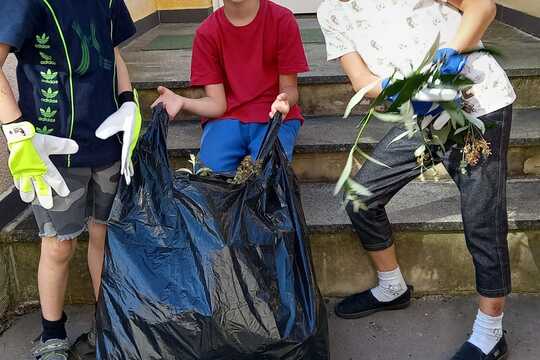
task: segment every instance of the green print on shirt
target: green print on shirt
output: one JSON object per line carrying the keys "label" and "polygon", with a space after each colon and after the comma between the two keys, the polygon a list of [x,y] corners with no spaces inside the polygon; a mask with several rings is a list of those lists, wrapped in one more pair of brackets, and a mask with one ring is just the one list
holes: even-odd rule
{"label": "green print on shirt", "polygon": [[46,126],[41,127],[43,128],[35,127],[36,132],[40,134],[46,135],[50,135],[54,130],[55,129],[50,129]]}
{"label": "green print on shirt", "polygon": [[36,35],[36,42],[35,47],[39,49],[50,49],[50,45],[48,43],[50,39],[50,37],[45,33],[41,34],[43,35]]}
{"label": "green print on shirt", "polygon": [[47,65],[51,65],[55,66],[56,64],[53,57],[45,53],[40,51],[39,54],[41,58],[41,60],[40,64],[45,66]]}
{"label": "green print on shirt", "polygon": [[58,102],[57,98],[59,91],[57,90],[53,90],[50,88],[46,89],[48,90],[41,89],[41,94],[43,95],[42,102],[47,103],[57,104]]}
{"label": "green print on shirt", "polygon": [[80,41],[81,53],[81,59],[78,68],[74,71],[80,75],[85,75],[90,68],[91,62],[91,49],[94,49],[98,53],[97,65],[106,70],[112,70],[113,66],[113,62],[102,55],[102,49],[96,34],[96,27],[94,23],[90,23],[90,37],[84,34],[80,24],[75,23],[71,26],[77,35]]}
{"label": "green print on shirt", "polygon": [[51,84],[53,85],[58,84],[57,78],[58,74],[58,72],[54,72],[50,69],[49,69],[45,72],[40,72],[42,78],[42,82],[47,84]]}
{"label": "green print on shirt", "polygon": [[53,110],[49,107],[47,107],[47,109],[40,108],[40,112],[41,116],[39,117],[39,121],[53,123],[57,122],[56,121],[55,117],[57,113],[57,110]]}

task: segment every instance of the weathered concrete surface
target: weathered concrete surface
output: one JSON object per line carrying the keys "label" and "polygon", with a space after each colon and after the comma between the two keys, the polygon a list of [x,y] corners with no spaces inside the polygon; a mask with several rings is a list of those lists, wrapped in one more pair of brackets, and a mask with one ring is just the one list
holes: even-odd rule
{"label": "weathered concrete surface", "polygon": [[[29,356],[33,340],[40,335],[41,327],[40,312],[35,312],[24,316],[16,318],[12,327],[0,337],[0,351],[2,359],[23,360],[29,360],[33,358]],[[68,318],[67,328],[69,339],[73,341],[81,334],[88,331],[90,327],[94,310],[93,306],[67,306],[66,311]]]}
{"label": "weathered concrete surface", "polygon": [[[5,260],[8,260],[9,272],[11,280],[11,299],[13,304],[18,304],[26,302],[38,300],[37,275],[40,253],[39,242],[20,242],[7,245],[0,246],[0,251],[5,251],[10,256]],[[88,273],[86,251],[87,253],[87,241],[79,241],[78,248],[71,262],[69,283],[66,295],[66,303],[71,304],[86,304],[93,302],[93,296],[90,277]],[[2,280],[2,276],[0,276],[0,281]]]}
{"label": "weathered concrete surface", "polygon": [[[8,153],[6,152],[7,147],[4,136],[0,136],[0,194],[9,188],[13,183],[8,171],[7,164],[7,157]],[[15,71],[16,64],[16,60],[14,56],[10,55],[7,60],[5,66],[4,64],[3,70],[7,76],[8,80],[15,91],[18,97],[17,91]]]}
{"label": "weathered concrete surface", "polygon": [[[191,60],[191,50],[147,51],[142,50],[159,35],[184,34],[193,34],[197,24],[162,24],[133,41],[123,51],[133,81],[139,89],[143,89],[145,107],[156,98],[155,88],[160,85],[165,85],[181,93],[181,89],[189,87]],[[517,107],[527,107],[540,106],[540,99],[537,95],[540,91],[540,39],[496,21],[485,34],[486,44],[496,47],[507,55],[499,61],[510,76],[518,94]],[[326,61],[325,44],[304,44],[311,71],[300,75],[301,106],[305,115],[333,115],[343,113],[346,103],[353,93],[351,88],[338,63]],[[315,18],[303,18],[298,20],[302,28],[314,28],[319,27]],[[180,118],[190,117],[184,113]]]}
{"label": "weathered concrete surface", "polygon": [[[388,216],[394,231],[429,232],[462,231],[463,227],[460,209],[460,195],[453,181],[427,182],[413,181],[404,187],[390,202],[387,207]],[[333,184],[301,184],[301,192],[305,215],[312,232],[318,232],[331,233],[341,231],[351,231],[351,221],[343,210],[340,197],[333,196]],[[538,223],[540,214],[538,210],[540,206],[540,183],[534,179],[512,179],[508,181],[507,190],[509,221],[509,228],[513,231],[527,231],[540,230]]]}
{"label": "weathered concrete surface", "polygon": [[[423,360],[448,360],[469,336],[477,309],[476,297],[458,297],[452,298],[428,297],[414,301],[411,307],[403,311],[380,313],[363,319],[353,320],[340,320],[330,310],[330,337],[333,360],[402,360],[406,359]],[[540,311],[540,297],[525,295],[511,295],[509,299],[504,319],[504,327],[508,331],[507,336],[511,353],[507,360],[537,360],[540,352],[540,345],[537,334],[540,327],[540,320],[537,315]]]}
{"label": "weathered concrete surface", "polygon": [[[191,59],[191,49],[163,51],[142,51],[152,40],[161,35],[182,34],[193,34],[198,24],[162,24],[131,42],[123,51],[124,56],[129,67],[133,81],[141,88],[150,89],[155,88],[159,85],[168,84],[173,87],[185,87],[189,85]],[[540,75],[540,39],[536,38],[505,24],[494,22],[485,35],[485,43],[495,46],[507,56],[499,61],[511,76],[523,76]],[[304,44],[311,71],[300,75],[300,83],[333,83],[346,81],[338,62],[326,62],[325,44]],[[315,28],[319,25],[314,17],[298,19],[301,28]]]}
{"label": "weathered concrete surface", "polygon": [[[463,239],[459,202],[459,193],[453,183],[442,181],[437,183],[411,183],[390,202],[388,209],[389,217],[392,222],[401,263],[408,280],[417,287],[420,294],[456,294],[474,291],[474,274],[471,261]],[[311,245],[315,267],[322,292],[326,296],[338,296],[349,294],[372,285],[374,278],[374,271],[365,252],[361,248],[347,216],[342,210],[339,198],[332,196],[332,184],[302,184],[301,191],[306,220],[312,232]],[[540,199],[540,184],[534,180],[511,180],[508,187],[510,228],[512,232],[509,238],[512,257],[514,289],[521,292],[540,292]],[[37,299],[36,274],[39,255],[39,245],[34,241],[36,232],[34,220],[30,218],[14,231],[0,234],[0,249],[7,249],[13,253],[11,259],[12,297],[15,303]],[[68,303],[87,303],[93,301],[85,257],[86,241],[81,241],[79,251],[72,262],[71,279],[67,297]]]}
{"label": "weathered concrete surface", "polygon": [[[475,296],[465,297],[428,297],[415,300],[410,308],[402,311],[379,313],[363,319],[353,320],[343,320],[336,317],[332,310],[336,300],[332,300],[328,302],[330,343],[332,360],[448,360],[459,346],[468,338],[477,309]],[[532,295],[510,295],[503,324],[508,332],[507,337],[511,351],[509,360],[537,360],[540,349],[537,334],[540,324],[540,320],[537,315],[540,311],[540,297]],[[28,360],[31,339],[39,334],[39,312],[15,319],[13,327],[0,337],[0,351],[6,359]],[[68,332],[73,340],[89,328],[93,311],[92,307],[70,307],[66,308],[69,317]]]}
{"label": "weathered concrete surface", "polygon": [[[418,295],[471,293],[475,291],[474,268],[462,234],[450,232],[429,233],[421,232],[399,232],[394,235],[400,265],[408,282],[414,286]],[[374,285],[376,280],[376,273],[366,252],[362,249],[358,237],[353,232],[341,232],[332,234],[314,233],[311,239],[313,260],[320,289],[325,296],[343,296],[366,289]],[[513,288],[515,292],[535,293],[540,291],[540,232],[517,232],[510,233],[508,238],[511,258]]]}
{"label": "weathered concrete surface", "polygon": [[[452,232],[422,232],[400,231],[395,234],[396,245],[401,266],[408,281],[414,285],[419,295],[438,294],[459,294],[475,292],[474,269],[462,233]],[[372,286],[375,281],[375,272],[367,254],[361,247],[357,235],[349,231],[342,231],[333,233],[314,233],[311,237],[311,249],[318,282],[324,296],[344,296]],[[509,244],[511,256],[513,288],[515,292],[540,293],[540,231],[514,231],[509,236]],[[36,276],[39,256],[38,245],[31,243],[19,243],[10,246],[10,251],[13,251],[14,271],[11,296],[14,304],[38,300]],[[72,262],[69,286],[65,301],[69,304],[85,304],[93,302],[91,284],[86,264],[86,243],[81,241],[77,254]]]}
{"label": "weathered concrete surface", "polygon": [[11,304],[10,278],[10,272],[8,267],[10,262],[8,260],[8,255],[6,249],[0,247],[0,330],[2,327],[2,320],[5,316]]}
{"label": "weathered concrete surface", "polygon": [[[296,142],[293,167],[301,182],[336,182],[346,161],[350,149],[356,138],[358,131],[357,127],[359,116],[348,119],[334,116],[307,118]],[[536,175],[540,174],[540,169],[537,165],[540,154],[540,109],[515,109],[508,154],[508,175],[513,176]],[[168,147],[174,168],[189,167],[188,161],[189,155],[198,153],[202,131],[199,121],[178,121],[169,126]],[[392,124],[374,120],[367,128],[360,142],[360,146],[366,151],[370,151],[391,128]],[[449,178],[443,166],[438,166],[436,174],[426,173],[426,179],[432,179],[436,176],[440,179]]]}
{"label": "weathered concrete surface", "polygon": [[[330,115],[343,114],[347,104],[354,94],[352,87],[347,83],[340,80],[340,82],[324,84],[325,83],[302,83],[299,85],[300,97],[299,104],[302,109],[303,116],[326,116]],[[540,97],[536,96],[540,91],[540,76],[533,75],[529,76],[515,76],[510,78],[518,97],[514,105],[517,108],[527,108],[540,107]],[[157,99],[158,95],[155,88],[139,89],[144,119],[151,119],[151,114],[150,105]],[[184,96],[189,96],[189,94],[194,94],[193,98],[198,98],[202,97],[203,93],[200,89],[186,90],[186,88],[176,83],[161,83],[169,87],[175,92]],[[182,120],[195,118],[191,114],[182,112],[176,119]],[[365,101],[355,109],[354,113],[359,113],[367,108]],[[158,84],[155,84],[157,89]]]}

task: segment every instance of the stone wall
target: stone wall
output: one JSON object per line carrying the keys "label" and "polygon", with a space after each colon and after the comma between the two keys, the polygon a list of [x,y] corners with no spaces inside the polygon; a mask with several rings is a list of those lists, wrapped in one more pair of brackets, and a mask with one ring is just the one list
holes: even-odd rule
{"label": "stone wall", "polygon": [[10,262],[9,261],[7,255],[7,248],[0,247],[0,333],[2,332],[3,326],[3,319],[5,319],[6,314],[11,304],[10,289],[10,280],[8,268]]}
{"label": "stone wall", "polygon": [[[7,190],[12,184],[12,180],[9,174],[7,166],[7,157],[8,153],[6,149],[7,148],[4,137],[0,135],[0,194]],[[3,69],[7,76],[13,88],[17,93],[15,74],[16,61],[14,56],[10,55]]]}

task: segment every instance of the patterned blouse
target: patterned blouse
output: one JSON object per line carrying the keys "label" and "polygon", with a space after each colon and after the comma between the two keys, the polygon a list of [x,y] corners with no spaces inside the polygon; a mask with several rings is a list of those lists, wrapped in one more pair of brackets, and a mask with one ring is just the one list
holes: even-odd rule
{"label": "patterned blouse", "polygon": [[[444,1],[430,0],[351,0],[347,1],[333,0],[324,0],[318,11],[318,19],[325,37],[328,60],[333,60],[352,52],[358,52],[373,74],[382,78],[391,76],[396,69],[403,75],[408,74],[419,65],[439,34],[441,35],[441,47],[447,47],[459,29],[462,14]],[[487,54],[474,54],[469,56],[463,74],[477,83],[466,94],[467,109],[475,116],[482,116],[512,104],[516,98],[514,90],[504,71],[494,58]]]}

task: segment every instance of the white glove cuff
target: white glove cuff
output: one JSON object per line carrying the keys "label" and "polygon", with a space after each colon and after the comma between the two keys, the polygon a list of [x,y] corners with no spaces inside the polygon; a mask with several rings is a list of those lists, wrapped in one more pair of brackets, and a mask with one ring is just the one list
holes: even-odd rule
{"label": "white glove cuff", "polygon": [[25,122],[20,122],[7,124],[2,126],[2,129],[7,140],[8,145],[19,142],[31,139],[35,136],[36,132],[33,124],[27,121],[23,121]]}

